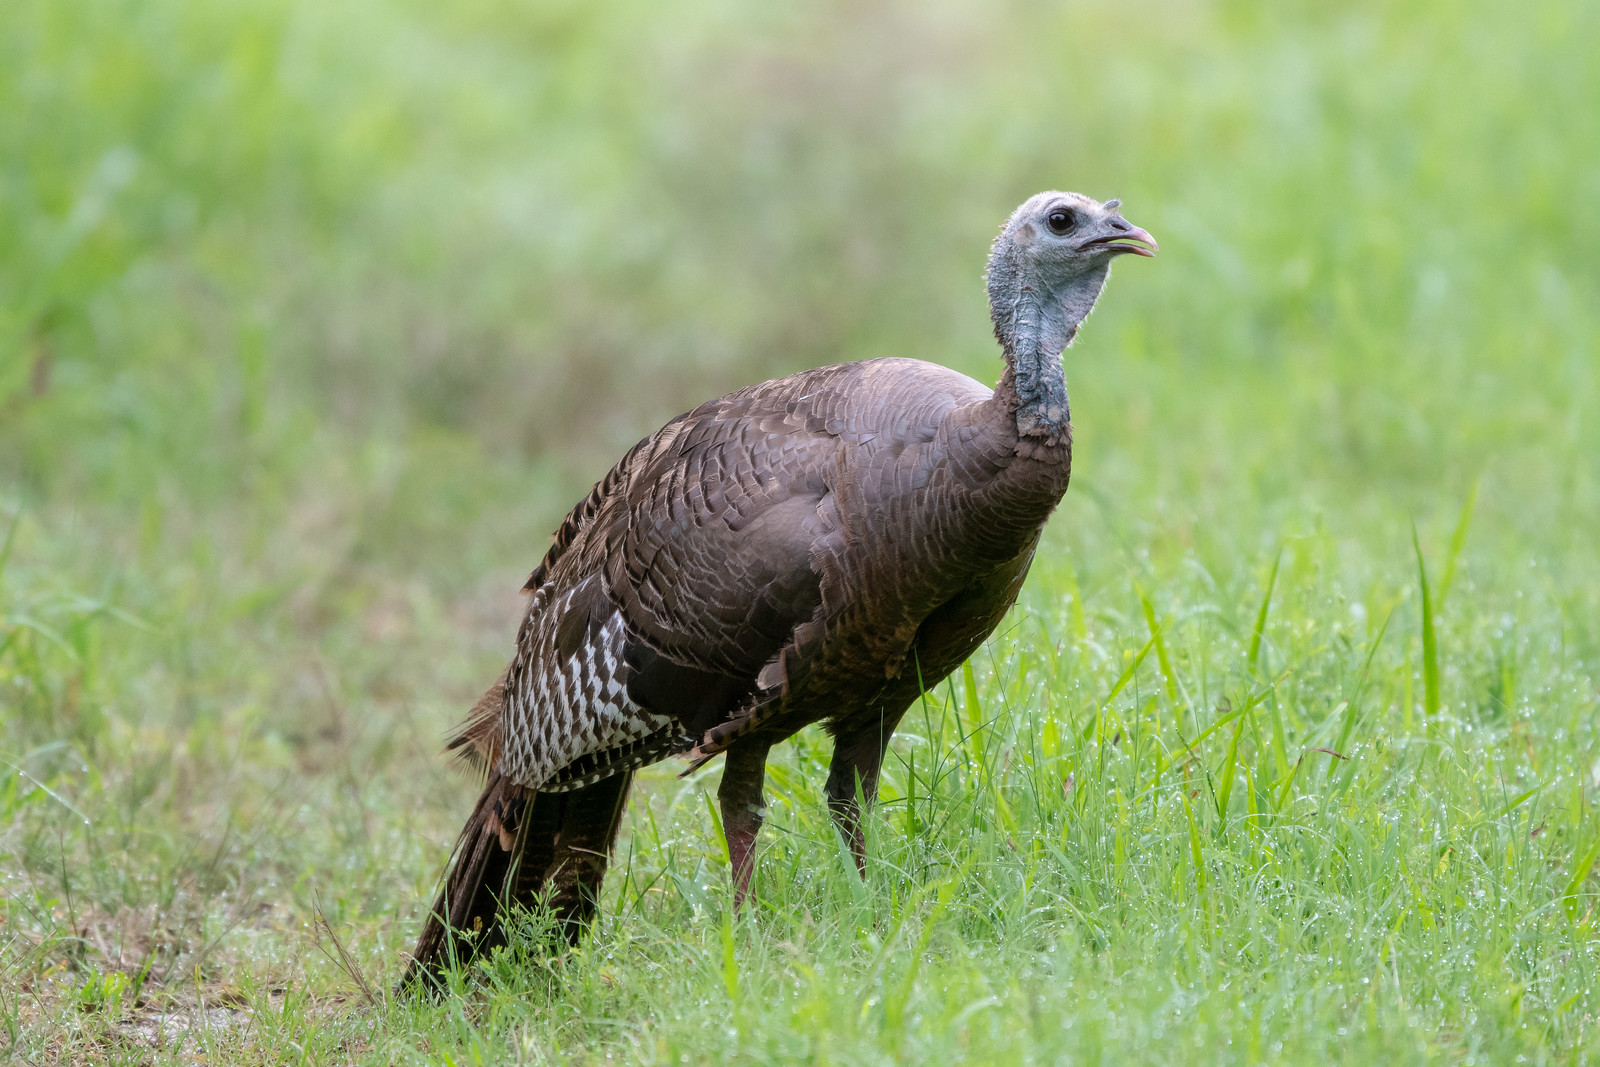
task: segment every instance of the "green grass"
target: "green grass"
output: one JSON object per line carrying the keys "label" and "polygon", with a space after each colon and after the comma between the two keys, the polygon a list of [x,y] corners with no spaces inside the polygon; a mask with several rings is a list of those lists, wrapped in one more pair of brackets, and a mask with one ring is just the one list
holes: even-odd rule
{"label": "green grass", "polygon": [[[1600,112],[1594,4],[1142,2],[1065,10],[1024,4],[770,9],[761,5],[249,0],[0,4],[0,1041],[18,1062],[1297,1062],[1583,1062],[1598,1054],[1600,691]],[[562,513],[624,447],[677,411],[740,384],[843,358],[919,354],[991,380],[998,374],[977,273],[989,239],[1017,201],[1048,186],[1118,196],[1163,247],[1158,261],[1123,264],[1067,364],[1078,430],[1075,476],[1018,608],[971,663],[906,717],[869,827],[870,877],[858,881],[820,802],[829,746],[808,732],[776,754],[752,909],[731,914],[726,857],[707,810],[718,768],[679,781],[670,765],[641,777],[594,936],[558,959],[536,953],[537,927],[434,1004],[390,992],[473,788],[446,767],[438,743],[509,656],[523,579]]]}

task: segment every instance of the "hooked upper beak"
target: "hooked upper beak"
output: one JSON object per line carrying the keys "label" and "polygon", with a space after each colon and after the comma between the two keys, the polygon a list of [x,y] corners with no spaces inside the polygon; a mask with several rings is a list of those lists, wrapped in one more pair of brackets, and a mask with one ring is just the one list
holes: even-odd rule
{"label": "hooked upper beak", "polygon": [[1153,258],[1159,247],[1154,237],[1142,228],[1135,226],[1118,216],[1107,220],[1108,232],[1084,242],[1082,247],[1103,246],[1114,252],[1125,252]]}

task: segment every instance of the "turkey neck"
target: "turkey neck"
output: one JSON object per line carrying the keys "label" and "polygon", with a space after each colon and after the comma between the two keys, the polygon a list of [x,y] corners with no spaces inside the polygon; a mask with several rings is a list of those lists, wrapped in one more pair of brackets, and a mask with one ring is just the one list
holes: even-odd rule
{"label": "turkey neck", "polygon": [[1067,402],[1067,383],[1061,371],[1061,357],[1106,286],[1107,261],[1099,261],[1072,272],[1059,272],[1059,267],[1038,261],[1008,233],[999,239],[989,260],[989,316],[994,320],[995,336],[1005,357],[1006,369],[995,391],[995,399],[1016,428],[1020,445],[1052,445],[1068,435],[1073,410]]}
{"label": "turkey neck", "polygon": [[1021,444],[1054,444],[1070,434],[1070,407],[1062,364],[1062,351],[1071,344],[1083,319],[1089,314],[1105,284],[1109,265],[1103,261],[1069,277],[1048,280],[1037,276],[1018,255],[997,253],[990,270],[989,288],[995,331],[1007,365],[995,392],[995,399],[1014,425]]}
{"label": "turkey neck", "polygon": [[1030,543],[1067,489],[1071,466],[1070,408],[1061,357],[1106,284],[1107,263],[1092,264],[1075,273],[1053,275],[1029,260],[1025,252],[1001,239],[991,260],[988,279],[992,319],[1007,366],[990,399],[973,409],[970,416],[982,426],[979,449],[995,458],[998,475],[981,489],[983,528],[972,535],[985,546],[980,552],[1000,558]]}

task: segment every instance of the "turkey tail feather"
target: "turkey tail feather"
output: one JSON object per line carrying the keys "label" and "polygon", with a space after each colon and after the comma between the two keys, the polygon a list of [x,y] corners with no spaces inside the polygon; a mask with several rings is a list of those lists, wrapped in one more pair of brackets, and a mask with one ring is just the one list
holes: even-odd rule
{"label": "turkey tail feather", "polygon": [[425,924],[400,985],[404,988],[426,978],[436,981],[445,969],[467,963],[477,955],[507,942],[504,907],[547,907],[566,941],[574,944],[595,913],[599,890],[624,809],[632,775],[623,772],[583,788],[560,794],[529,793],[500,774],[492,774],[454,849],[452,865]]}

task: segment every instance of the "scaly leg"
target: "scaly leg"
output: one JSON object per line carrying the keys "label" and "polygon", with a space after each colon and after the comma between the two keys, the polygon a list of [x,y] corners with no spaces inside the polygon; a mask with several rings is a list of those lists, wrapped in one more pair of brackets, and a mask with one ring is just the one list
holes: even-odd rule
{"label": "scaly leg", "polygon": [[858,794],[869,805],[876,799],[879,774],[889,740],[903,712],[897,714],[873,716],[859,726],[848,726],[837,735],[835,748],[825,789],[828,805],[840,833],[855,859],[859,874],[865,878],[865,843]]}
{"label": "scaly leg", "polygon": [[735,908],[742,908],[754,868],[754,844],[765,817],[763,789],[765,765],[770,745],[755,740],[743,740],[728,749],[718,796],[732,871]]}

